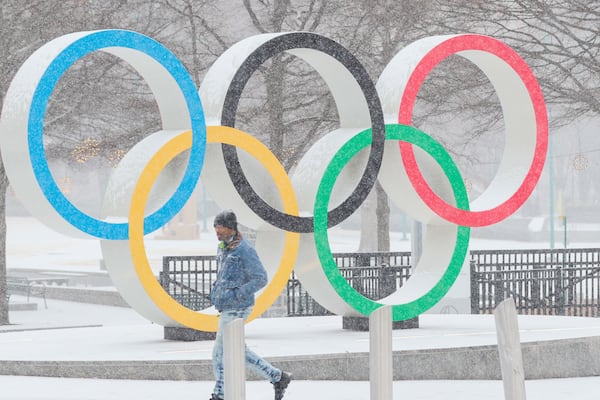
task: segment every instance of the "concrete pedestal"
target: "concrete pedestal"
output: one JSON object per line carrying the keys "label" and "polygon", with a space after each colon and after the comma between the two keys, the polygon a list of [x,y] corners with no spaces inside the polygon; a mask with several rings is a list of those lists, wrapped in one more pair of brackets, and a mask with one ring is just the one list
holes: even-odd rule
{"label": "concrete pedestal", "polygon": [[[356,331],[369,331],[369,317],[356,317],[344,316],[342,319],[343,330],[344,329]],[[413,329],[419,327],[419,321],[418,317],[409,320],[399,321],[392,321],[392,329]]]}
{"label": "concrete pedestal", "polygon": [[201,331],[189,328],[181,327],[164,327],[164,339],[168,340],[189,341],[215,340],[216,336],[216,332],[209,332]]}

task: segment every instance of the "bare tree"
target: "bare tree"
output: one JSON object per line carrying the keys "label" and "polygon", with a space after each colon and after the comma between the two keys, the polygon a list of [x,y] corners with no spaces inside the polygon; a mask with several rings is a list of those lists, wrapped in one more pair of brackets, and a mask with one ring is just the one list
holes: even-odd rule
{"label": "bare tree", "polygon": [[[436,34],[477,33],[490,35],[512,46],[532,68],[542,87],[550,112],[551,128],[556,129],[579,119],[598,116],[600,68],[598,29],[600,25],[600,3],[596,1],[504,1],[455,1],[440,0],[432,2],[413,1],[405,2],[353,2],[345,7],[339,7],[337,15],[340,22],[333,31],[340,41],[353,49],[376,76],[399,48],[419,38]],[[486,76],[473,65],[458,56],[451,56],[432,72],[421,89],[414,112],[413,123],[440,141],[453,156],[471,184],[471,196],[477,196],[494,173],[502,155],[503,129],[502,110],[494,90]],[[570,164],[581,160],[565,158],[557,161],[562,163],[557,172],[564,182],[570,179],[564,175],[573,169]],[[595,183],[591,181],[589,191],[596,192]]]}
{"label": "bare tree", "polygon": [[[23,61],[53,33],[57,33],[54,13],[62,11],[67,16],[67,7],[71,6],[70,2],[55,4],[49,4],[43,1],[37,1],[24,3],[16,1],[1,1],[0,6],[0,51],[3,55],[3,61],[0,65],[0,107],[3,103],[3,99],[12,78]],[[3,165],[0,169],[0,241],[1,245],[0,258],[0,325],[9,323],[6,280],[6,236],[5,199],[8,182]]]}
{"label": "bare tree", "polygon": [[449,30],[455,30],[465,23],[477,30],[491,35],[507,43],[517,50],[534,69],[542,87],[547,102],[552,105],[552,119],[555,124],[562,125],[568,124],[580,117],[600,114],[600,40],[598,36],[598,26],[600,26],[600,1],[562,0],[544,1],[540,0],[512,1],[496,0],[483,2],[462,1],[451,4],[442,1],[438,3],[444,25]]}
{"label": "bare tree", "polygon": [[[152,108],[149,91],[140,93],[135,88],[143,88],[135,74],[112,57],[93,55],[76,62],[55,88],[46,113],[44,142],[47,156],[50,160],[58,158],[64,160],[73,168],[81,168],[82,162],[98,156],[108,159],[118,156],[114,151],[131,145],[138,138],[141,132],[148,132],[148,113],[143,111]],[[7,0],[0,2],[0,50],[4,57],[0,67],[0,105],[11,81],[18,69],[35,50],[54,38],[70,32],[97,29],[113,25],[117,19],[127,16],[122,1],[92,1],[70,0],[62,2],[35,1],[26,3]],[[8,183],[3,165],[0,174],[0,240],[2,247],[0,254],[0,325],[9,323],[8,306],[6,295],[6,191]],[[129,115],[118,120],[125,107],[139,111],[140,119],[132,121]],[[138,3],[130,2],[128,11],[144,12],[144,1]],[[133,132],[133,136],[129,136],[117,135],[123,132]]]}
{"label": "bare tree", "polygon": [[[424,36],[428,36],[433,31],[423,16],[434,11],[428,2],[409,1],[405,2],[385,1],[355,1],[336,3],[336,12],[329,16],[331,26],[329,34],[352,51],[365,66],[375,81],[388,63],[404,45]],[[381,185],[377,184],[361,208],[361,237],[359,247],[359,251],[390,251],[390,209],[388,197]]]}
{"label": "bare tree", "polygon": [[[337,125],[332,99],[317,74],[303,62],[292,56],[285,54],[281,54],[274,57],[261,68],[254,82],[249,82],[249,86],[253,84],[253,92],[258,94],[246,97],[242,100],[240,110],[240,121],[242,126],[246,126],[250,132],[256,132],[282,161],[287,171],[294,167],[308,147],[314,143],[323,134]],[[258,1],[244,0],[243,4],[257,33],[301,30],[314,31],[318,29],[323,15],[328,9],[328,2],[319,0],[305,1]],[[261,108],[265,113],[256,113]]]}
{"label": "bare tree", "polygon": [[[548,109],[551,140],[549,149],[547,169],[550,179],[540,186],[547,184],[550,193],[537,191],[532,197],[537,199],[537,208],[545,207],[557,200],[551,185],[564,195],[563,203],[568,207],[594,209],[600,188],[592,170],[598,159],[599,143],[591,133],[585,143],[580,131],[582,126],[597,124],[600,116],[600,40],[598,34],[600,23],[600,2],[581,0],[522,0],[516,1],[494,0],[483,2],[461,1],[455,2],[435,1],[440,16],[439,27],[453,33],[468,30],[493,36],[514,48],[532,68],[542,88]],[[485,101],[486,97],[478,96],[482,101],[476,102],[472,110],[478,110],[480,115],[486,115],[488,125],[501,126],[501,115],[497,106]],[[477,88],[485,86],[485,77],[480,77],[472,83]],[[474,93],[483,93],[479,88]],[[537,213],[547,213],[538,209]]]}

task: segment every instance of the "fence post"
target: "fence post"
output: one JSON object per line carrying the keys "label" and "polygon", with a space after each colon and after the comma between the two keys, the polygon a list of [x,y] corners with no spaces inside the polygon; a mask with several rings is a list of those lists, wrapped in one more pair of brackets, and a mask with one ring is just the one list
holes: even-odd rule
{"label": "fence post", "polygon": [[494,311],[495,317],[498,344],[498,348],[502,374],[505,400],[525,400],[526,396],[524,378],[524,372],[520,341],[515,303],[513,298],[510,297],[499,304]]}
{"label": "fence post", "polygon": [[225,324],[223,331],[223,356],[225,400],[245,400],[245,355],[244,332],[244,320],[239,318]]}
{"label": "fence post", "polygon": [[379,270],[380,286],[378,296],[379,299],[389,296],[397,290],[397,274],[395,268],[391,267],[386,264],[382,264]]}
{"label": "fence post", "polygon": [[558,294],[557,298],[558,304],[558,315],[565,315],[565,294],[564,287],[563,268],[559,266],[556,270],[557,274],[557,288]]}
{"label": "fence post", "polygon": [[470,274],[471,308],[471,314],[480,314],[481,303],[480,302],[480,292],[481,290],[479,284],[479,275],[477,271],[477,265],[474,260],[470,260]]}
{"label": "fence post", "polygon": [[387,305],[379,308],[370,314],[369,319],[370,342],[369,361],[370,389],[370,400],[392,400],[393,386],[392,338],[392,310],[391,306]]}

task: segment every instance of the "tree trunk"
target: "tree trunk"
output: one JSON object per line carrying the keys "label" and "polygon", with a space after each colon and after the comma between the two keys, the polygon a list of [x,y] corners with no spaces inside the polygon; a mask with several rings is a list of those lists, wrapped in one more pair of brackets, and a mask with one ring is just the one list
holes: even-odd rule
{"label": "tree trunk", "polygon": [[284,121],[283,117],[284,113],[283,108],[284,101],[283,99],[284,71],[285,67],[281,55],[277,55],[272,58],[272,63],[268,69],[265,83],[267,91],[267,109],[269,117],[269,146],[271,150],[280,160],[282,159],[284,143]]}
{"label": "tree trunk", "polygon": [[361,226],[359,252],[389,251],[390,247],[389,227],[390,207],[389,209],[388,197],[378,181],[375,186],[361,207]]}
{"label": "tree trunk", "polygon": [[376,251],[377,247],[378,234],[376,212],[377,194],[375,190],[372,190],[369,194],[360,208],[360,214],[361,220],[360,239],[358,251],[361,252],[371,252]]}
{"label": "tree trunk", "polygon": [[377,195],[376,218],[377,216],[377,251],[390,251],[390,237],[389,233],[390,229],[390,208],[387,194],[379,182],[377,182],[374,189]]}
{"label": "tree trunk", "polygon": [[9,310],[7,296],[7,288],[6,275],[7,271],[6,262],[6,194],[8,183],[8,181],[2,161],[0,164],[0,325],[7,325],[10,323],[9,318]]}

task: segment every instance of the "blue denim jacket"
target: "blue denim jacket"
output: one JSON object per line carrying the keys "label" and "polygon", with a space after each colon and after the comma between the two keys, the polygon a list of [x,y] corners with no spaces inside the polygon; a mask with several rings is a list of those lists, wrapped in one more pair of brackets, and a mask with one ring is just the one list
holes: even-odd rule
{"label": "blue denim jacket", "polygon": [[254,248],[243,238],[234,250],[218,248],[217,259],[218,274],[210,295],[212,303],[218,311],[243,309],[254,305],[255,299],[254,297],[255,293],[266,285],[268,281],[267,273]]}

